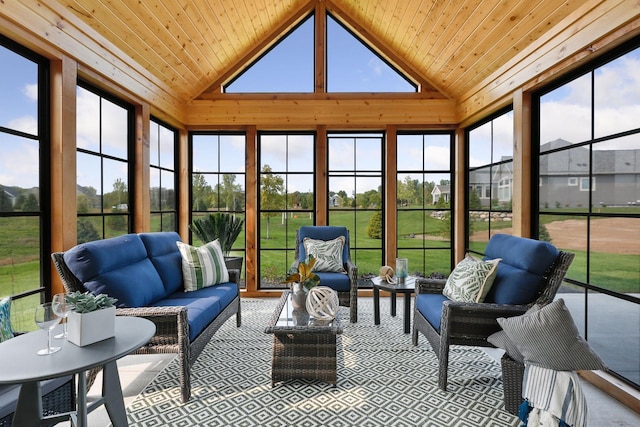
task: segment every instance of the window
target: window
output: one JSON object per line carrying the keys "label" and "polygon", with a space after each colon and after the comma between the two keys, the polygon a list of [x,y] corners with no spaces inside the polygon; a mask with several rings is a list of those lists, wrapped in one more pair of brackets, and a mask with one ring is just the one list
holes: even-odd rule
{"label": "window", "polygon": [[0,106],[0,205],[0,296],[12,296],[11,319],[13,328],[18,331],[34,330],[33,313],[34,307],[40,302],[48,285],[49,257],[49,248],[46,243],[49,232],[49,178],[47,160],[49,151],[48,128],[46,113],[48,106],[48,62],[43,58],[0,36],[0,61],[3,65],[0,69]]}
{"label": "window", "polygon": [[[535,109],[539,112],[539,155],[533,157],[544,185],[535,191],[533,205],[538,207],[539,238],[548,240],[561,249],[573,252],[576,257],[559,292],[567,304],[583,335],[605,361],[613,373],[636,386],[640,385],[640,267],[640,254],[637,237],[640,233],[640,127],[636,114],[640,106],[640,49],[636,40],[613,55],[588,65],[576,74],[533,97]],[[609,336],[621,337],[613,346]]]}
{"label": "window", "polygon": [[[223,212],[245,218],[246,183],[245,160],[245,150],[246,138],[244,134],[232,133],[204,132],[195,132],[190,134],[191,168],[191,219],[205,216],[213,212]],[[231,255],[244,257],[245,247],[245,234],[244,227],[233,246]],[[198,244],[208,243],[198,241],[193,243]],[[240,274],[244,279],[244,269]]]}
{"label": "window", "polygon": [[177,219],[176,164],[177,132],[173,129],[157,120],[152,118],[150,125],[150,193],[151,215],[151,231],[177,231]]}
{"label": "window", "polygon": [[426,276],[434,272],[448,275],[451,270],[452,201],[452,152],[453,136],[449,133],[403,133],[397,135],[397,202],[396,206],[397,216],[397,240],[398,256],[409,259],[410,272],[418,272]]}
{"label": "window", "polygon": [[468,212],[467,221],[467,234],[469,249],[482,252],[491,235],[497,232],[509,232],[512,223],[513,147],[513,111],[509,109],[490,118],[486,121],[469,129],[467,133],[468,155],[468,176],[469,188],[476,188],[475,192],[470,191],[467,197]]}
{"label": "window", "polygon": [[328,141],[328,161],[329,197],[336,195],[341,197],[340,206],[329,208],[329,225],[340,225],[348,228],[350,235],[350,257],[357,266],[359,275],[379,274],[379,269],[383,262],[383,245],[384,227],[382,203],[383,199],[383,180],[382,159],[383,135],[379,133],[329,133],[327,137]]}
{"label": "window", "polygon": [[118,236],[130,232],[132,219],[130,185],[131,179],[133,136],[133,108],[116,99],[80,81],[77,88],[77,175],[78,243]]}
{"label": "window", "polygon": [[315,135],[308,133],[260,133],[258,138],[260,162],[259,181],[259,212],[260,216],[259,231],[260,237],[259,260],[259,288],[265,289],[286,287],[282,282],[295,257],[295,244],[296,232],[301,225],[313,225],[315,221],[313,213],[315,209],[314,193],[315,173]]}

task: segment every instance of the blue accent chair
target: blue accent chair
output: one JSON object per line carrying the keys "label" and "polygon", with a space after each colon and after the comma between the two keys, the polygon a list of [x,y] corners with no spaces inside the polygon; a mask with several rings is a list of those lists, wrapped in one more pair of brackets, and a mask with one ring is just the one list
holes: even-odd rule
{"label": "blue accent chair", "polygon": [[297,269],[298,264],[302,261],[306,260],[307,256],[303,242],[305,238],[328,241],[341,236],[345,236],[345,244],[343,248],[342,262],[346,273],[316,271],[315,273],[320,277],[320,285],[332,288],[337,292],[341,306],[350,307],[350,322],[353,323],[357,322],[357,291],[358,293],[357,280],[358,273],[357,266],[351,261],[350,254],[350,243],[349,232],[347,228],[343,226],[302,226],[296,231],[295,259],[291,267]]}
{"label": "blue accent chair", "polygon": [[418,345],[418,333],[422,333],[428,340],[439,360],[439,372],[438,385],[445,392],[447,388],[448,376],[448,358],[450,345],[493,347],[487,340],[490,335],[501,330],[496,318],[521,315],[534,304],[545,305],[552,302],[574,257],[574,254],[557,250],[554,246],[546,242],[502,234],[495,234],[486,245],[484,259],[492,259],[501,258],[495,280],[488,295],[483,303],[457,302],[450,300],[442,294],[447,279],[419,279],[416,284],[412,338],[413,345]]}

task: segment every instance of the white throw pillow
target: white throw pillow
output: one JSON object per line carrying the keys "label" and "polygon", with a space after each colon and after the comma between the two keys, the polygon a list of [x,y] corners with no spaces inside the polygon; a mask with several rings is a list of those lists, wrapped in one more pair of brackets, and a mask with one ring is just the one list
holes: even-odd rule
{"label": "white throw pillow", "polygon": [[184,287],[185,291],[194,291],[206,287],[229,281],[229,276],[222,251],[218,239],[199,247],[195,247],[179,241],[176,242],[182,256],[182,267]]}
{"label": "white throw pillow", "polygon": [[343,248],[345,243],[345,236],[340,236],[335,239],[327,241],[320,240],[316,240],[309,238],[304,238],[303,242],[307,256],[312,255],[316,260],[315,264],[313,267],[312,271],[323,272],[338,272],[345,273],[342,261]]}
{"label": "white throw pillow", "polygon": [[448,278],[443,291],[443,295],[453,301],[466,302],[483,302],[491,287],[495,278],[500,259],[496,259],[484,261],[468,255],[461,261],[460,261]]}

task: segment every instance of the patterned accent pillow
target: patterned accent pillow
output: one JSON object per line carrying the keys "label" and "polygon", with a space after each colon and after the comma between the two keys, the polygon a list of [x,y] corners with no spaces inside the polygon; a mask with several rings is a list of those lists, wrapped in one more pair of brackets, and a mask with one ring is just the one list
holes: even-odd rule
{"label": "patterned accent pillow", "polygon": [[8,297],[4,297],[0,302],[0,342],[2,342],[14,337],[14,336],[10,321],[10,315],[11,299]]}
{"label": "patterned accent pillow", "polygon": [[605,369],[605,364],[585,340],[581,337],[570,313],[565,304],[563,299],[559,299],[535,311],[510,318],[498,318],[497,321],[522,354],[526,363],[536,366],[559,371],[592,370]]}
{"label": "patterned accent pillow", "polygon": [[501,259],[496,259],[484,261],[467,255],[463,260],[459,262],[447,280],[442,294],[453,301],[464,302],[483,302],[491,287],[495,279],[497,271],[498,264]]}
{"label": "patterned accent pillow", "polygon": [[199,247],[195,247],[179,241],[176,242],[182,257],[182,269],[185,292],[193,291],[229,281],[229,276],[224,259],[220,244],[218,239]]}
{"label": "patterned accent pillow", "polygon": [[303,242],[307,256],[312,255],[316,260],[315,264],[312,271],[323,272],[338,272],[345,273],[342,261],[343,249],[345,242],[345,236],[338,236],[337,238],[329,241],[317,240],[309,238],[304,238]]}

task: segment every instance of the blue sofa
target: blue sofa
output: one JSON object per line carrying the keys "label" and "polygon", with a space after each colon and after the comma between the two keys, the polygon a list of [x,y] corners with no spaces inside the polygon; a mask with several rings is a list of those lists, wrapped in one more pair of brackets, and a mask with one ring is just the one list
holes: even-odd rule
{"label": "blue sofa", "polygon": [[151,233],[131,234],[80,244],[64,253],[53,253],[52,257],[67,291],[89,291],[95,294],[103,293],[118,299],[116,314],[121,315],[147,317],[156,324],[157,332],[150,342],[137,351],[144,354],[167,353],[177,353],[180,366],[181,398],[184,403],[190,399],[190,368],[213,335],[226,320],[235,314],[237,326],[241,326],[240,296],[238,283],[239,270],[229,270],[230,281],[194,291],[185,292],[182,277],[182,259],[176,243],[182,240],[176,232],[158,232]]}

